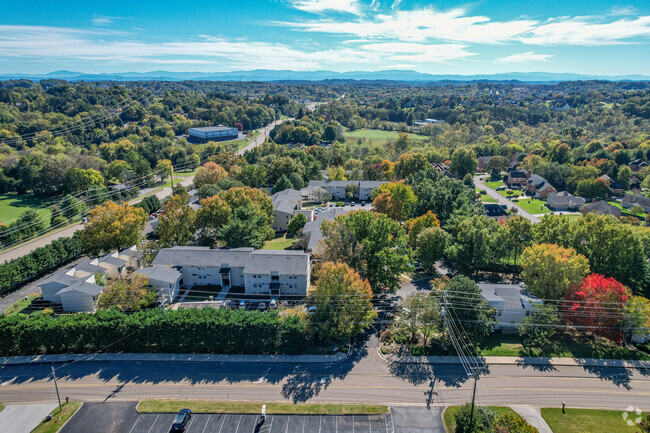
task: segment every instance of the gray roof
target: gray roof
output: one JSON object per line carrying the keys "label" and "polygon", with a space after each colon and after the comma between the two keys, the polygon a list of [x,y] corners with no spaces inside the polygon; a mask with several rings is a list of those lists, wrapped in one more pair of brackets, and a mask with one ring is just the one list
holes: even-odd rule
{"label": "gray roof", "polygon": [[571,206],[579,207],[585,204],[585,199],[581,197],[573,195],[565,191],[562,192],[550,193],[548,194],[547,201],[549,205],[556,204],[554,205],[562,204],[566,204]]}
{"label": "gray roof", "polygon": [[[39,285],[43,285],[55,282],[67,286],[73,284],[81,280],[73,275],[66,274],[70,271],[74,269],[74,267],[68,267],[70,268],[61,269],[55,272],[49,277]],[[104,269],[101,270],[104,271]]]}
{"label": "gray roof", "polygon": [[633,205],[631,206],[638,205],[645,207],[650,207],[650,198],[649,198],[642,196],[631,194],[625,194],[624,198],[623,196],[622,202],[624,202]]}
{"label": "gray roof", "polygon": [[580,209],[588,212],[592,212],[591,211],[608,215],[612,215],[617,217],[621,215],[622,213],[621,209],[606,202],[602,200],[595,202],[584,206]]}
{"label": "gray roof", "polygon": [[307,249],[318,254],[318,242],[323,236],[321,230],[321,224],[325,221],[333,221],[337,216],[346,214],[352,211],[351,209],[341,208],[334,208],[319,214],[316,220],[307,222],[303,228],[303,234],[308,237],[308,242]]}
{"label": "gray roof", "polygon": [[519,285],[509,284],[494,284],[478,283],[482,297],[488,301],[503,301],[505,309],[513,311],[514,310],[525,309],[521,300],[526,300],[530,302],[542,302],[539,299],[527,292],[524,288]]}
{"label": "gray roof", "polygon": [[61,295],[60,294],[74,291],[86,293],[93,296],[97,296],[99,294],[103,291],[103,287],[93,283],[89,283],[81,279],[77,279],[79,280],[74,284],[72,284],[65,288],[57,292],[57,295]]}
{"label": "gray roof", "polygon": [[175,283],[183,276],[180,272],[173,268],[165,266],[152,266],[135,271],[135,273],[144,275],[149,278],[170,283]]}
{"label": "gray roof", "polygon": [[219,131],[224,130],[228,130],[237,129],[233,127],[229,127],[221,125],[220,126],[200,127],[189,128],[189,132],[195,131],[206,132]]}
{"label": "gray roof", "polygon": [[138,253],[137,248],[135,245],[124,249],[119,252],[119,255],[130,257],[136,256]]}
{"label": "gray roof", "polygon": [[277,193],[272,196],[273,206],[274,210],[290,213],[292,213],[298,206],[302,197],[302,195],[300,191],[293,189],[288,189]]}
{"label": "gray roof", "polygon": [[184,266],[203,266],[214,267],[221,266],[222,263],[226,263],[232,267],[244,267],[248,257],[254,248],[230,248],[210,249],[209,247],[187,246],[178,246],[176,247],[161,249],[153,261],[151,265]]}
{"label": "gray roof", "polygon": [[82,271],[90,273],[103,273],[107,270],[106,269],[98,265],[93,264],[91,260],[87,260],[85,261],[80,263],[75,266],[75,270]]}
{"label": "gray roof", "polygon": [[251,253],[244,269],[244,273],[249,274],[267,274],[271,271],[276,271],[280,274],[285,275],[307,275],[308,271],[310,258],[309,254],[302,251],[294,250],[256,250]]}
{"label": "gray roof", "polygon": [[310,180],[308,185],[310,188],[317,187],[323,187],[327,186],[334,187],[345,187],[349,185],[357,185],[361,188],[377,188],[387,181],[372,181],[366,180],[362,181],[344,180],[329,180],[325,181],[321,180]]}
{"label": "gray roof", "polygon": [[538,190],[542,190],[549,187],[552,187],[550,183],[544,178],[536,174],[533,175],[527,179],[527,183],[531,184],[532,185]]}
{"label": "gray roof", "polygon": [[121,267],[125,265],[126,265],[127,261],[118,257],[114,257],[111,253],[100,258],[99,261],[101,263],[107,263],[117,267]]}

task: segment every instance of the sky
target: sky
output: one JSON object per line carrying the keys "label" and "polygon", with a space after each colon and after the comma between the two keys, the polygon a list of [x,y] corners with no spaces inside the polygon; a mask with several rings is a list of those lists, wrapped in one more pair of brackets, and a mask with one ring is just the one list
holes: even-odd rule
{"label": "sky", "polygon": [[595,75],[650,75],[650,0],[621,3],[599,0],[560,0],[527,1],[483,0],[464,3],[446,0],[434,2],[402,0],[143,0],[83,1],[23,0],[5,3],[0,14],[0,73],[44,73],[61,70],[91,73],[174,71],[222,72],[259,69],[290,70],[370,71],[401,69],[433,74],[487,74],[509,72],[565,72]]}

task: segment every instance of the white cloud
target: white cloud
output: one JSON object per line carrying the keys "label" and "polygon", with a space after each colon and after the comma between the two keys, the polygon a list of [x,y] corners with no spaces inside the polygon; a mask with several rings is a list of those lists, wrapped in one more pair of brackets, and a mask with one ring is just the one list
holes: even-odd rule
{"label": "white cloud", "polygon": [[123,19],[122,17],[102,16],[94,16],[91,21],[94,25],[99,26],[101,26],[111,24],[116,20]]}
{"label": "white cloud", "polygon": [[594,17],[582,17],[553,19],[536,27],[520,39],[523,43],[534,45],[579,45],[584,46],[607,45],[626,43],[630,38],[650,36],[650,16],[641,16],[635,19],[620,19],[610,22],[604,22],[604,18]]}
{"label": "white cloud", "polygon": [[516,54],[500,58],[496,60],[499,63],[516,63],[539,62],[546,61],[555,56],[548,54],[537,54],[533,52],[526,52],[524,53]]}
{"label": "white cloud", "polygon": [[292,5],[296,8],[305,11],[315,13],[320,13],[326,11],[335,11],[355,14],[359,14],[359,8],[357,0],[293,0]]}
{"label": "white cloud", "polygon": [[392,6],[391,4],[391,9],[395,10],[396,8],[397,10],[402,2],[402,0],[394,0]]}

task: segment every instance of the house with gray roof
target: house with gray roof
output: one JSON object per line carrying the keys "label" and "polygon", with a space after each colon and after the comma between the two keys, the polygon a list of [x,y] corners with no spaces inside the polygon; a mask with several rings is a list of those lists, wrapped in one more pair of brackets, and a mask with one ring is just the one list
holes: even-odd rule
{"label": "house with gray roof", "polygon": [[494,308],[496,312],[495,318],[497,323],[494,328],[503,332],[517,332],[516,326],[521,324],[524,318],[530,315],[542,301],[526,291],[521,285],[515,284],[495,284],[479,283],[478,285],[483,299],[487,301],[490,308]]}
{"label": "house with gray roof", "polygon": [[310,180],[309,183],[308,188],[323,188],[329,193],[330,193],[333,199],[343,200],[346,199],[346,189],[349,187],[353,187],[358,191],[353,198],[363,201],[370,200],[375,189],[387,181],[370,181],[366,180],[362,181],[351,181],[353,180],[338,181],[326,180],[328,181]]}
{"label": "house with gray roof", "polygon": [[59,297],[64,312],[94,312],[96,302],[99,296],[103,292],[103,287],[87,280],[81,280],[81,279],[56,293]]}
{"label": "house with gray roof", "polygon": [[323,236],[321,229],[321,226],[324,221],[333,221],[337,216],[346,214],[352,210],[344,208],[334,208],[323,212],[321,212],[316,220],[311,221],[305,224],[302,231],[302,236],[305,242],[306,250],[312,253],[312,255],[320,255],[322,252],[322,244],[320,241]]}
{"label": "house with gray roof", "polygon": [[636,206],[639,206],[644,209],[644,212],[650,212],[650,198],[639,195],[631,194],[625,194],[621,202],[622,207],[629,209]]}
{"label": "house with gray roof", "polygon": [[622,214],[621,209],[606,202],[602,200],[587,204],[581,207],[580,212],[584,215],[590,212],[595,212],[601,214],[614,216],[618,219]]}
{"label": "house with gray roof", "polygon": [[557,192],[555,188],[544,178],[536,174],[529,177],[523,184],[526,191],[531,194],[540,199],[546,199],[548,195],[553,192]]}
{"label": "house with gray roof", "polygon": [[288,224],[296,213],[303,213],[307,217],[309,222],[313,217],[313,211],[301,212],[302,202],[302,194],[300,190],[289,189],[276,193],[272,196],[273,208],[273,221],[272,228],[276,231],[288,231]]}
{"label": "house with gray roof", "polygon": [[547,199],[547,207],[558,211],[573,210],[577,210],[581,208],[587,202],[583,197],[575,196],[565,191],[560,192],[553,192],[548,194]]}
{"label": "house with gray roof", "polygon": [[182,275],[181,286],[192,287],[209,285],[225,287],[245,287],[245,294],[268,294],[272,296],[289,295],[298,295],[305,296],[309,287],[311,271],[309,254],[302,251],[292,250],[260,250],[256,251],[252,248],[226,248],[212,249],[208,247],[178,246],[161,250],[152,262],[152,266],[165,266],[179,269]]}
{"label": "house with gray roof", "polygon": [[182,278],[182,273],[173,267],[163,266],[149,266],[149,267],[138,270],[134,273],[143,275],[147,277],[150,286],[155,289],[159,294],[163,296],[171,303],[177,296],[180,290],[180,282]]}

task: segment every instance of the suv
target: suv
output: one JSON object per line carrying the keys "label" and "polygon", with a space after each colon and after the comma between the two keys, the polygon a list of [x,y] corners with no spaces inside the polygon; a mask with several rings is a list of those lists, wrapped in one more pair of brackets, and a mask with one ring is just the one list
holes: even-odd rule
{"label": "suv", "polygon": [[239,308],[242,309],[247,309],[249,302],[246,300],[241,300],[239,303]]}
{"label": "suv", "polygon": [[191,418],[191,409],[182,409],[176,416],[172,424],[171,428],[171,432],[184,432],[187,424]]}

